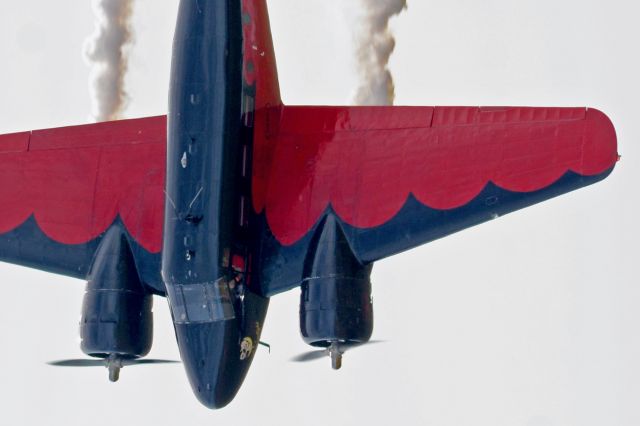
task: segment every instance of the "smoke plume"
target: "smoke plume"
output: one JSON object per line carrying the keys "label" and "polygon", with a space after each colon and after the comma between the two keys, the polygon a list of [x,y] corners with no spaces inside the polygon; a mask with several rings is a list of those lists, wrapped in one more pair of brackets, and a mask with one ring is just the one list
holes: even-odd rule
{"label": "smoke plume", "polygon": [[389,20],[407,8],[407,0],[360,0],[364,12],[356,41],[357,49],[358,70],[360,78],[360,84],[355,95],[354,103],[358,105],[392,105],[395,97],[395,89],[392,76],[387,66],[391,55],[395,47],[395,40],[389,29]]}
{"label": "smoke plume", "polygon": [[85,57],[91,67],[90,88],[92,99],[92,116],[97,121],[108,121],[120,118],[128,99],[124,84],[124,79],[128,64],[128,55],[127,48],[132,39],[131,22],[133,0],[94,0],[93,3],[96,20],[95,32],[85,41]]}

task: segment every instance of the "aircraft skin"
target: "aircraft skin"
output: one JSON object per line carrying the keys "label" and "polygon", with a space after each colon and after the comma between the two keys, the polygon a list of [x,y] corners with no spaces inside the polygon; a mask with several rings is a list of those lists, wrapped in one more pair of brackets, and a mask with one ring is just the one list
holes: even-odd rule
{"label": "aircraft skin", "polygon": [[603,179],[612,171],[618,158],[615,129],[604,113],[587,108],[463,107],[323,107],[285,106],[280,99],[276,66],[265,0],[181,1],[175,34],[168,116],[45,130],[0,136],[0,256],[1,260],[88,280],[81,323],[82,350],[115,364],[116,380],[119,361],[146,356],[152,344],[151,294],[168,297],[181,356],[196,397],[210,409],[228,405],[240,388],[257,348],[270,296],[301,286],[300,324],[304,340],[314,346],[329,348],[337,369],[341,351],[335,347],[369,341],[373,325],[370,277],[372,262]]}

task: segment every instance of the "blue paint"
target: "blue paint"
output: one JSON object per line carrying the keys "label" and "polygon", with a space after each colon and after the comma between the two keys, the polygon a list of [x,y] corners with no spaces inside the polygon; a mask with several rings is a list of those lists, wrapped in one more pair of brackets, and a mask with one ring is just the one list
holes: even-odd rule
{"label": "blue paint", "polygon": [[490,182],[481,193],[466,205],[450,210],[440,210],[429,208],[410,195],[400,212],[388,222],[378,227],[363,229],[350,226],[340,219],[329,207],[311,231],[295,244],[288,246],[281,245],[269,230],[263,213],[259,218],[263,225],[263,233],[261,241],[261,262],[258,268],[260,293],[268,297],[296,287],[305,279],[304,260],[308,257],[313,235],[326,216],[333,215],[337,218],[356,258],[364,265],[435,240],[518,210],[605,179],[614,169],[610,169],[605,173],[593,176],[583,176],[570,171],[553,184],[541,190],[526,193],[506,191]]}

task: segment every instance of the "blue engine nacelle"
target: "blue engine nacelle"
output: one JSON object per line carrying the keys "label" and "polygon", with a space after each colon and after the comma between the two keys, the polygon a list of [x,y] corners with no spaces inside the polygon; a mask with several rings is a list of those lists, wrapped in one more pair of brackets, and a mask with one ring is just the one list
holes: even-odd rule
{"label": "blue engine nacelle", "polygon": [[114,355],[126,359],[134,359],[148,354],[151,348],[153,334],[152,295],[146,292],[139,278],[127,237],[117,225],[111,228],[104,237],[96,254],[84,297],[80,329],[82,351],[87,355],[104,358]]}
{"label": "blue engine nacelle", "polygon": [[306,263],[307,267],[305,274],[307,278],[303,281],[300,306],[300,328],[304,341],[312,346],[327,347],[334,343],[364,343],[370,339],[373,329],[373,311],[370,276],[373,264],[363,265],[356,259],[340,226],[333,215],[329,215],[319,229],[311,246],[314,247]]}

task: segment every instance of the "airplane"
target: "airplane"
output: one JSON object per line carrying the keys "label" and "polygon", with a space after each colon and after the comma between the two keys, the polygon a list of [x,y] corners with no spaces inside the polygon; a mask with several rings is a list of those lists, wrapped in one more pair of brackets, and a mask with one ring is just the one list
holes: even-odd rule
{"label": "airplane", "polygon": [[343,351],[371,340],[373,325],[370,273],[376,261],[601,180],[611,173],[619,158],[615,130],[607,116],[593,108],[287,106],[281,101],[266,0],[227,0],[212,2],[181,0],[175,36],[168,115],[27,132],[0,136],[0,260],[87,280],[80,327],[82,352],[104,361],[112,381],[117,380],[122,366],[144,360],[152,345],[152,295],[165,296],[169,302],[181,358],[196,397],[208,408],[221,408],[230,403],[241,386],[257,350],[271,295],[301,287],[300,326],[304,341],[327,352],[334,368],[341,368]]}

